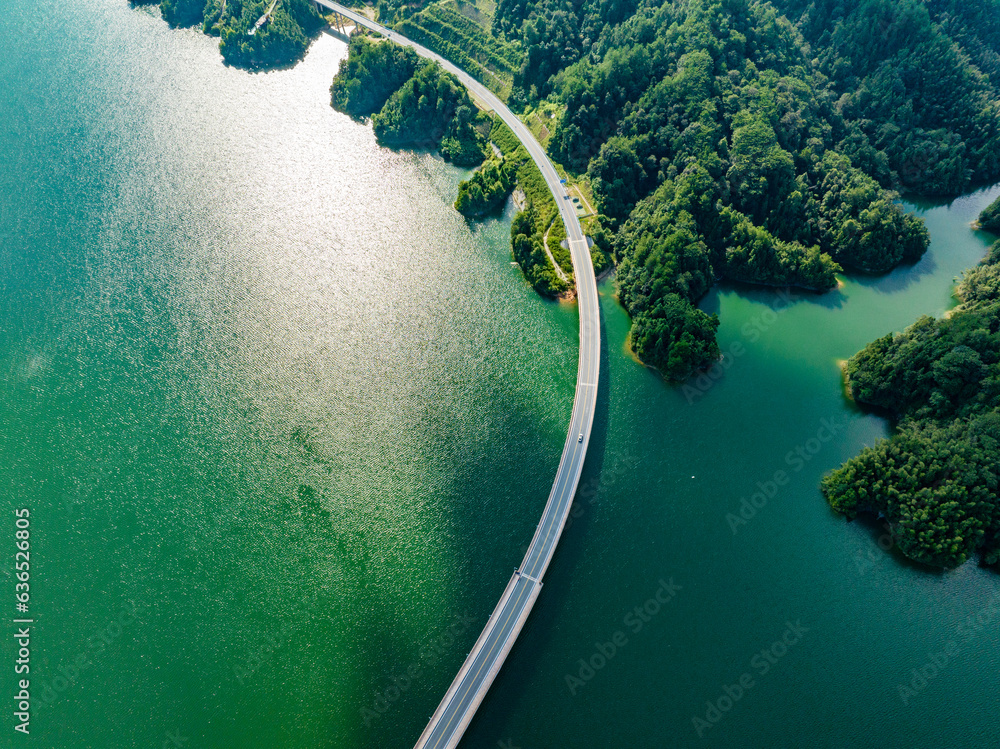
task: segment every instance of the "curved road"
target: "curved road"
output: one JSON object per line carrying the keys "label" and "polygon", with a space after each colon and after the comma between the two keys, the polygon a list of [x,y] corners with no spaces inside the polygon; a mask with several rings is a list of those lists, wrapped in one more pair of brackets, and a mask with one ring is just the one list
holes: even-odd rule
{"label": "curved road", "polygon": [[594,418],[599,372],[600,335],[597,290],[588,244],[571,201],[555,169],[526,126],[487,88],[444,58],[351,10],[329,0],[314,0],[357,24],[378,32],[398,44],[411,47],[421,56],[435,61],[455,76],[482,102],[494,110],[520,140],[540,170],[556,202],[565,225],[576,279],[580,326],[578,378],[567,438],[549,497],[531,544],[518,570],[514,573],[487,624],[416,744],[416,749],[453,749],[458,743],[514,643],[540,591],[542,579],[552,558],[574,498],[582,470]]}

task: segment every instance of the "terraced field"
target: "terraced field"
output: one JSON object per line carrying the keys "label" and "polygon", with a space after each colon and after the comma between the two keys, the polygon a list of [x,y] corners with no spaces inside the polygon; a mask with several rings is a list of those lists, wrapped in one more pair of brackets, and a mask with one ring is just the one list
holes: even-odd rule
{"label": "terraced field", "polygon": [[[520,67],[523,56],[519,47],[494,37],[479,23],[460,11],[454,0],[432,4],[394,26],[396,31],[440,54],[471,74],[505,102],[509,96],[515,71]],[[473,9],[476,15],[480,15],[479,10]]]}

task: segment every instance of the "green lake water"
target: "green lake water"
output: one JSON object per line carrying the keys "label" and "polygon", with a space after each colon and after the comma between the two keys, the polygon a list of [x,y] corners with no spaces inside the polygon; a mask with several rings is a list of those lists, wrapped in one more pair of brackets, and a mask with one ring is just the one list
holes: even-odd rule
{"label": "green lake water", "polygon": [[[328,107],[328,86],[347,45],[324,35],[292,69],[256,75],[222,65],[215,41],[193,30],[170,31],[154,10],[132,8],[123,0],[0,2],[0,486],[7,523],[8,614],[13,615],[13,509],[31,510],[32,720],[29,740],[15,733],[8,708],[0,745],[61,749],[410,747],[444,692],[529,543],[559,458],[576,381],[576,307],[540,301],[509,261],[509,215],[470,225],[450,207],[463,172],[432,155],[379,149],[370,130]],[[906,204],[927,222],[934,243],[922,262],[880,278],[847,277],[840,291],[820,296],[721,286],[702,305],[720,314],[726,369],[687,390],[667,386],[625,351],[628,318],[602,284],[604,347],[598,416],[577,506],[528,625],[465,737],[467,747],[974,747],[994,745],[1000,724],[994,685],[1000,662],[996,573],[969,564],[946,574],[920,569],[893,553],[876,521],[848,523],[830,511],[817,489],[820,476],[888,432],[887,423],[844,400],[838,364],[874,338],[951,307],[953,278],[982,257],[991,238],[968,227],[997,188],[942,205]],[[898,689],[948,647],[952,655],[905,703]],[[636,616],[663,581],[680,587],[669,603]],[[12,637],[0,652],[3,690],[14,690]],[[706,719],[706,701],[726,706],[699,735],[692,718]],[[765,494],[736,522],[760,483]]]}

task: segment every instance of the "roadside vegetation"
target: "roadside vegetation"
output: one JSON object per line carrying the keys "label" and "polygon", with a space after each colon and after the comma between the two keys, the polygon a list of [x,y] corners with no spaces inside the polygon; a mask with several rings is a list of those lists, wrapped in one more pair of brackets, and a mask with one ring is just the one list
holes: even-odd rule
{"label": "roadside vegetation", "polygon": [[937,567],[953,568],[978,553],[985,564],[1000,562],[1000,356],[1000,245],[998,241],[982,264],[966,273],[957,292],[962,305],[946,319],[922,318],[903,333],[878,339],[852,358],[847,365],[848,382],[855,400],[888,411],[899,424],[894,436],[869,448],[824,479],[823,491],[833,507],[852,518],[860,512],[885,515],[899,549],[910,558]]}
{"label": "roadside vegetation", "polygon": [[[570,290],[570,283],[563,280],[550,259],[545,247],[545,237],[554,222],[561,222],[558,216],[558,209],[541,173],[523,146],[514,134],[503,122],[496,118],[489,138],[501,150],[504,159],[516,176],[516,183],[525,195],[526,209],[516,215],[511,228],[512,255],[523,271],[526,278],[539,293],[552,297],[563,295]],[[571,281],[573,277],[571,266],[569,272],[564,274]]]}

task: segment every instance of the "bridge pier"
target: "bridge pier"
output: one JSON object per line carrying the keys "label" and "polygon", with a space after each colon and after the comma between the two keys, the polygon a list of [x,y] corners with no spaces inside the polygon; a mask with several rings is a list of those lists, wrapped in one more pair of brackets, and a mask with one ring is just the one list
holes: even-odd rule
{"label": "bridge pier", "polygon": [[323,4],[317,0],[313,0],[317,11],[323,16],[329,19],[332,15],[332,21],[331,25],[342,35],[347,36],[347,19],[338,12]]}

